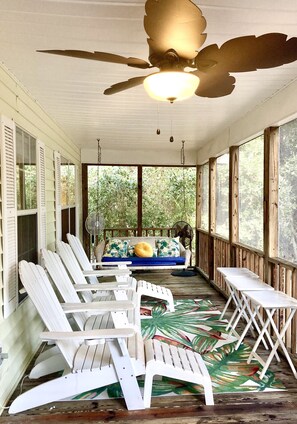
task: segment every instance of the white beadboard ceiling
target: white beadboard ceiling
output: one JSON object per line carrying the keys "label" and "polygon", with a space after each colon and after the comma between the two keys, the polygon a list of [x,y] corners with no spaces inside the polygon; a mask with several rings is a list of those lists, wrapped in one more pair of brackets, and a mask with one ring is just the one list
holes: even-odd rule
{"label": "white beadboard ceiling", "polygon": [[[0,60],[26,88],[37,101],[74,141],[81,148],[97,148],[96,138],[100,137],[103,148],[126,150],[135,149],[166,149],[169,145],[169,137],[173,134],[175,141],[169,148],[180,150],[180,140],[186,140],[187,149],[198,149],[234,122],[297,78],[297,62],[277,68],[233,75],[237,78],[236,87],[231,95],[215,99],[195,97],[172,105],[151,100],[141,86],[110,96],[103,95],[104,89],[115,83],[137,76],[149,74],[151,70],[140,70],[122,65],[37,53],[36,49],[72,49],[109,52],[125,56],[131,56],[148,59],[147,36],[143,28],[144,0],[101,1],[96,0],[0,0]],[[282,32],[291,37],[297,35],[297,0],[202,0],[195,2],[201,9],[207,21],[207,38],[203,47],[213,43],[220,45],[229,39],[245,35],[259,35],[269,32]],[[161,129],[161,135],[156,135],[156,128]]]}

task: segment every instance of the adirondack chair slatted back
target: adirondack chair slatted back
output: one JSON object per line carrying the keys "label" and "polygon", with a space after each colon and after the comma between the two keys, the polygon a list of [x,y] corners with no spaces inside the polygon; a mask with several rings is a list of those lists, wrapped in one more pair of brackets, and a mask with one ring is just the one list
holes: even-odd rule
{"label": "adirondack chair slatted back", "polygon": [[[64,301],[70,303],[81,303],[81,299],[79,297],[67,272],[58,254],[55,253],[46,249],[41,249],[41,254],[44,261],[45,266],[50,276],[61,295]],[[73,314],[75,320],[80,329],[83,331],[86,320],[88,316],[84,312]]]}
{"label": "adirondack chair slatted back", "polygon": [[[67,243],[61,241],[57,241],[56,245],[58,254],[59,254],[66,268],[72,279],[75,284],[88,284],[84,275],[81,269],[71,248]],[[82,292],[83,299],[87,302],[92,302],[93,298],[91,292]],[[94,277],[96,279],[96,283],[98,284],[98,280]]]}
{"label": "adirondack chair slatted back", "polygon": [[[21,280],[28,294],[44,323],[49,331],[62,331],[71,332],[72,329],[58,300],[51,284],[44,270],[41,266],[22,260],[19,264],[19,272]],[[69,366],[72,367],[75,354],[79,346],[78,341],[68,340],[66,341],[57,341],[57,344]]]}
{"label": "adirondack chair slatted back", "polygon": [[91,270],[93,269],[91,264],[87,256],[79,239],[75,236],[69,233],[66,234],[68,242],[72,249],[83,271],[84,270]]}
{"label": "adirondack chair slatted back", "polygon": [[[92,264],[91,263],[88,258],[80,241],[77,237],[69,233],[67,235],[67,239],[72,250],[80,266],[83,271],[88,271],[93,270]],[[125,282],[129,281],[130,277],[128,277],[125,275],[116,275],[115,277],[118,282]],[[88,276],[87,279],[92,283],[97,283],[96,278],[95,276]],[[120,269],[127,269],[127,265],[125,264],[120,264],[115,268]]]}

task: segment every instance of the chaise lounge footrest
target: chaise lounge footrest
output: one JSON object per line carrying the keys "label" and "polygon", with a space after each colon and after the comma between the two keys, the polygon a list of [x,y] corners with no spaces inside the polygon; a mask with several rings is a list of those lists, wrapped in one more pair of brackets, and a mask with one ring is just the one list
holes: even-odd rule
{"label": "chaise lounge footrest", "polygon": [[159,286],[155,284],[148,282],[144,280],[139,280],[137,283],[137,290],[139,302],[140,302],[142,296],[146,296],[150,297],[167,301],[168,305],[168,308],[170,312],[174,312],[175,311],[174,302],[173,296],[171,290],[170,290],[163,286]]}
{"label": "chaise lounge footrest", "polygon": [[214,405],[212,386],[211,380],[207,369],[201,355],[188,349],[179,348],[160,341],[158,340],[150,339],[145,342],[146,368],[146,372],[144,390],[144,406],[149,409],[151,401],[152,386],[154,375],[166,376],[167,377],[204,386],[205,401],[206,405]]}

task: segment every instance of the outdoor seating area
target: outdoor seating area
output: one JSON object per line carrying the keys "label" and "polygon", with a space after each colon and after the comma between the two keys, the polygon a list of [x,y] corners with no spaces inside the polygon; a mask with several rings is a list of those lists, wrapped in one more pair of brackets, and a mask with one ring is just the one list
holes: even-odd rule
{"label": "outdoor seating area", "polygon": [[[19,265],[20,277],[25,289],[43,321],[47,331],[41,333],[40,337],[44,341],[55,343],[54,348],[50,348],[45,355],[38,357],[34,366],[30,373],[30,378],[38,378],[60,371],[62,375],[37,386],[23,393],[14,400],[9,408],[9,414],[15,414],[48,403],[58,401],[111,384],[119,383],[128,410],[139,410],[150,407],[153,380],[155,375],[164,376],[203,385],[206,405],[214,405],[211,380],[203,360],[197,352],[187,351],[179,347],[155,339],[144,340],[141,334],[140,298],[137,287],[129,269],[109,269],[89,271],[84,274],[70,246],[63,242],[57,242],[57,250],[59,254],[43,249],[42,256],[45,268],[23,260]],[[168,303],[168,311],[174,311],[170,290],[161,287],[159,298],[156,290],[150,290],[151,283],[147,282],[146,294]],[[94,283],[94,278],[112,276],[121,280],[114,283]],[[60,303],[45,270],[49,275],[64,302]],[[137,376],[144,376],[144,387],[142,395],[137,380]],[[93,281],[89,283],[84,276],[91,273]],[[72,327],[68,317],[71,313],[75,322]],[[80,279],[76,285],[77,275]]]}
{"label": "outdoor seating area", "polygon": [[[145,327],[153,316],[148,315],[146,303],[141,301],[141,296],[163,306],[165,314],[174,315],[181,307],[168,288],[142,280],[137,282],[127,264],[113,264],[107,269],[97,269],[88,259],[78,238],[68,233],[71,244],[57,241],[57,253],[42,248],[43,267],[22,260],[19,265],[20,277],[25,289],[43,321],[47,330],[40,334],[41,340],[55,344],[38,355],[28,377],[37,380],[48,375],[48,380],[17,396],[9,407],[9,414],[15,414],[55,402],[78,397],[84,392],[90,393],[117,383],[128,410],[141,410],[150,407],[155,375],[202,386],[206,405],[215,405],[213,392],[216,386],[211,377],[206,352],[210,349],[218,350],[216,337],[214,347],[198,352],[176,343],[173,338],[166,340],[162,337],[147,338]],[[221,338],[235,346],[233,352],[240,351],[249,329],[255,340],[245,361],[247,367],[254,360],[258,362],[259,381],[264,379],[274,357],[279,364],[279,345],[296,379],[297,375],[294,364],[282,340],[297,310],[297,300],[277,291],[260,280],[258,276],[247,268],[221,267],[217,270],[224,276],[230,295],[222,312],[214,310],[214,318],[218,316],[219,321],[206,322],[197,334],[203,334],[208,326],[216,323],[221,332]],[[277,309],[285,309],[283,326],[279,332],[274,322],[274,314]],[[257,353],[261,342],[269,357],[263,360],[262,354]],[[231,317],[226,315],[232,302],[235,306]],[[84,263],[89,270],[82,269],[77,257]],[[210,299],[204,299],[205,304],[212,309]],[[113,278],[111,282],[99,282],[103,278]],[[143,376],[143,392],[139,380]],[[148,289],[142,293],[143,282]],[[58,377],[50,377],[54,373],[61,373]],[[192,299],[197,306],[200,301]],[[61,304],[55,292],[59,293]],[[185,325],[190,325],[190,317]],[[159,286],[159,291],[152,289]]]}
{"label": "outdoor seating area", "polygon": [[[296,384],[296,380],[289,371],[287,361],[283,360],[279,363],[273,360],[270,368],[285,385],[285,391],[282,389],[266,392],[249,391],[248,395],[243,391],[220,393],[214,393],[214,407],[203,408],[204,401],[202,396],[175,394],[171,396],[159,396],[151,398],[151,408],[147,409],[134,411],[134,419],[139,421],[146,419],[148,423],[153,422],[157,414],[161,413],[164,420],[170,416],[174,423],[176,419],[171,416],[178,407],[179,421],[185,417],[191,423],[197,421],[197,405],[199,405],[199,415],[213,423],[223,423],[231,413],[236,420],[244,419],[248,421],[257,418],[263,417],[265,413],[273,413],[275,417],[280,416],[287,423],[294,422],[296,418],[296,411],[292,410],[295,400],[296,392],[294,388]],[[94,405],[98,405],[96,409],[96,416],[98,421],[107,419],[112,406],[115,421],[127,419],[129,412],[124,405],[122,398],[104,399],[97,400],[93,398],[88,399],[78,398],[75,402],[66,400],[59,402],[55,402],[48,405],[40,406],[9,417],[11,423],[18,419],[27,417],[34,422],[40,418],[44,419],[48,416],[55,418],[57,423],[64,423],[65,413],[75,422],[79,419],[91,420],[94,413]],[[146,273],[141,276],[151,280],[158,285],[162,282],[173,291],[174,298],[181,300],[190,298],[193,294],[196,299],[205,298],[211,301],[214,307],[221,311],[223,310],[226,300],[207,284],[203,278],[198,276],[189,278],[187,286],[181,283],[179,278],[170,276],[170,272],[160,273]],[[24,379],[22,391],[24,391],[40,384],[38,380],[32,380]],[[232,315],[233,308],[228,307],[225,313],[225,317],[228,322]],[[246,340],[251,346],[255,341],[248,332]],[[240,331],[244,328],[244,320],[238,324]],[[40,378],[43,383],[53,376]],[[266,353],[264,347],[260,345],[260,352]],[[18,388],[15,397],[20,393]],[[3,417],[4,421],[7,413]]]}
{"label": "outdoor seating area", "polygon": [[106,263],[116,260],[121,261],[131,261],[130,269],[159,269],[184,269],[190,265],[191,251],[183,246],[178,237],[174,238],[161,236],[148,236],[146,237],[118,237],[103,241],[98,244],[95,249],[96,261]]}
{"label": "outdoor seating area", "polygon": [[297,424],[297,1],[258,2],[179,0],[104,1],[90,0],[3,0],[1,4],[0,71],[0,424],[88,423],[199,424]]}

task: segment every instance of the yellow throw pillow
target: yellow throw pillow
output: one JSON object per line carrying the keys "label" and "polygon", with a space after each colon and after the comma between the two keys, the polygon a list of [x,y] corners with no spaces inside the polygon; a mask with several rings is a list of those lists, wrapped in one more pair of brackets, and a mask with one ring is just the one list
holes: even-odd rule
{"label": "yellow throw pillow", "polygon": [[134,252],[136,256],[145,258],[146,257],[152,257],[153,255],[153,250],[152,246],[148,243],[144,242],[140,242],[136,244],[134,248]]}

